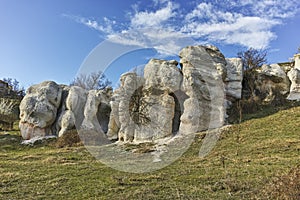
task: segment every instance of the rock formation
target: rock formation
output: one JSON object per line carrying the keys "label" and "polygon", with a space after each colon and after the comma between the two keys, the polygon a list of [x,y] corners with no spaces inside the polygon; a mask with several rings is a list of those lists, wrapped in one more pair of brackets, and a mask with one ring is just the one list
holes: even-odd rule
{"label": "rock formation", "polygon": [[[182,49],[179,54],[180,63],[174,60],[164,60],[152,59],[147,63],[141,76],[134,72],[129,72],[122,75],[120,79],[120,87],[114,91],[108,90],[86,90],[76,86],[59,85],[54,82],[48,81],[30,87],[20,105],[20,128],[23,139],[29,139],[36,136],[43,136],[52,135],[61,136],[72,129],[77,129],[82,135],[84,140],[98,139],[100,144],[109,143],[107,139],[128,142],[144,142],[173,136],[177,134],[182,135],[220,127],[226,123],[226,112],[237,100],[242,98],[243,65],[240,58],[225,58],[218,48],[213,46],[189,46]],[[254,80],[249,90],[252,94],[261,96],[264,102],[272,101],[279,95],[286,97],[289,93],[288,100],[300,100],[300,59],[296,54],[294,67],[284,68],[277,64],[265,65],[253,72]]]}
{"label": "rock formation", "polygon": [[300,100],[300,69],[296,68],[289,70],[288,74],[289,79],[291,82],[290,92],[287,98],[289,100]]}
{"label": "rock formation", "polygon": [[224,82],[225,83],[226,93],[227,98],[240,99],[241,97],[243,74],[243,67],[242,60],[239,58],[226,58],[226,65],[227,75]]}
{"label": "rock formation", "polygon": [[84,118],[83,113],[86,102],[86,100],[88,92],[84,89],[80,87],[76,86],[73,86],[69,88],[65,88],[65,93],[66,91],[67,95],[65,99],[66,100],[61,103],[63,104],[61,108],[57,123],[58,136],[60,136],[67,132],[68,130],[75,129],[75,128],[80,126]]}
{"label": "rock formation", "polygon": [[259,75],[257,82],[258,81],[260,86],[259,87],[260,93],[264,94],[265,98],[262,100],[266,102],[274,100],[275,97],[279,95],[285,96],[289,91],[290,83],[287,76],[281,67],[277,64],[273,64],[269,65],[263,65],[259,71],[258,69]]}
{"label": "rock formation", "polygon": [[222,126],[224,122],[224,106],[225,94],[223,80],[226,76],[226,68],[225,70],[226,63],[225,58],[216,47],[191,46],[184,49],[179,53],[183,76],[182,91],[189,97],[184,101],[183,112],[181,117],[180,132],[185,133],[192,133]]}
{"label": "rock formation", "polygon": [[52,132],[52,126],[55,121],[57,115],[57,111],[60,105],[61,99],[62,91],[61,87],[54,82],[50,81],[47,81],[42,83],[32,86],[27,90],[26,95],[21,102],[20,107],[20,122],[19,127],[20,125],[21,134],[24,139],[29,139],[36,136],[44,136],[56,134]]}
{"label": "rock formation", "polygon": [[288,97],[287,98],[287,99],[292,100],[300,100],[300,54],[296,54],[294,57],[294,68],[290,70],[287,74],[288,77],[291,82],[290,92]]}
{"label": "rock formation", "polygon": [[[107,91],[87,91],[77,86],[71,86],[59,85],[51,81],[46,81],[39,84],[31,86],[27,91],[25,96],[20,105],[20,123],[19,123],[21,134],[24,139],[30,139],[34,137],[42,137],[52,135],[61,136],[69,130],[75,129],[79,130],[83,129],[100,131],[103,120],[106,125],[108,122],[109,109],[103,116],[99,110],[99,106],[103,100],[101,111],[107,109],[103,104],[109,104]],[[107,125],[103,127],[107,130]],[[98,117],[101,121],[98,121]]]}
{"label": "rock formation", "polygon": [[173,121],[175,105],[175,101],[172,93],[179,89],[182,78],[180,71],[177,67],[177,61],[165,61],[153,59],[145,66],[144,73],[144,77],[140,77],[135,73],[127,73],[121,76],[121,87],[113,93],[111,105],[112,110],[110,119],[108,135],[113,138],[118,138],[122,141],[147,141],[161,138],[169,136],[172,134]]}
{"label": "rock formation", "polygon": [[[177,134],[193,133],[222,126],[225,119],[225,100],[226,92],[234,98],[241,98],[241,92],[242,68],[240,59],[229,59],[228,64],[222,53],[215,47],[211,46],[207,47],[201,46],[190,46],[183,49],[179,54],[181,69],[178,68],[178,62],[174,60],[169,61],[153,59],[145,66],[143,78],[132,72],[122,75],[120,80],[121,86],[114,92],[111,103],[112,112],[111,112],[108,135],[111,139],[118,139],[127,142],[135,141],[137,142],[153,140],[163,138]],[[228,85],[228,91],[225,92],[225,85]]]}

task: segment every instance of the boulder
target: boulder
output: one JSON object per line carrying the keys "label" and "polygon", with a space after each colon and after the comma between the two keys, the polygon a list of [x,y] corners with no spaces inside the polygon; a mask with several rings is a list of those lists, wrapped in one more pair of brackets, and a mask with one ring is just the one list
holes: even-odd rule
{"label": "boulder", "polygon": [[300,99],[300,70],[296,68],[290,70],[287,75],[289,78],[289,79],[291,82],[290,92],[287,98],[289,100],[295,100],[299,101]]}
{"label": "boulder", "polygon": [[61,87],[52,81],[46,81],[32,86],[27,90],[27,91],[25,96],[20,104],[20,123],[19,123],[21,134],[24,139],[29,139],[33,137],[43,137],[49,135],[55,135],[52,130],[52,126],[55,121],[58,109],[60,105],[61,101],[62,90]]}
{"label": "boulder", "polygon": [[58,131],[58,133],[59,138],[61,136],[69,130],[79,128],[84,118],[84,109],[86,102],[88,91],[80,87],[76,86],[73,86],[63,91],[67,92],[66,97],[63,99],[66,100],[62,103],[62,107],[60,115],[59,114],[58,119],[56,127],[58,127],[57,133]]}
{"label": "boulder", "polygon": [[257,79],[259,93],[261,93],[263,97],[263,101],[268,102],[285,95],[289,92],[290,84],[290,83],[286,74],[281,67],[277,64],[272,64],[270,65],[263,65],[258,71],[258,81]]}
{"label": "boulder", "polygon": [[174,60],[168,61],[165,60],[151,59],[144,69],[145,87],[155,87],[169,92],[173,92],[179,90],[182,79],[182,75],[180,71],[178,67],[177,68],[178,62]]}
{"label": "boulder", "polygon": [[224,123],[225,114],[224,110],[225,94],[223,80],[226,75],[225,67],[226,61],[223,55],[221,55],[218,49],[212,46],[208,47],[202,46],[190,46],[181,50],[179,55],[182,68],[183,78],[182,87],[182,91],[186,93],[188,97],[184,102],[184,110],[181,118],[181,122],[179,132],[182,133],[193,133],[208,129],[209,128],[216,128],[222,126]]}
{"label": "boulder", "polygon": [[111,112],[108,133],[108,137],[112,139],[118,138],[120,141],[131,142],[135,141],[136,142],[149,141],[170,136],[174,130],[173,121],[176,110],[175,107],[175,92],[180,89],[180,85],[182,80],[182,75],[180,71],[177,67],[178,63],[177,61],[170,61],[151,59],[144,69],[144,77],[140,77],[135,73],[130,72],[122,75],[120,80],[121,86],[114,93],[111,103],[112,112]]}
{"label": "boulder", "polygon": [[[100,116],[98,114],[101,109],[98,108],[103,104],[108,104],[108,99],[106,94],[105,91],[101,90],[90,90],[88,93],[86,103],[84,109],[84,118],[79,130],[80,135],[85,145],[93,145],[97,144],[97,145],[110,143],[109,142],[105,134],[104,129],[108,129],[107,128],[105,124],[107,122],[106,120],[104,124],[99,121],[98,115],[101,119],[105,119],[105,116],[102,116],[102,114],[106,115],[108,113],[104,112],[101,112]],[[106,127],[101,127],[101,125],[103,126],[104,125]]]}
{"label": "boulder", "polygon": [[226,76],[225,80],[226,94],[227,97],[231,97],[235,99],[241,99],[242,90],[243,70],[243,64],[241,59],[239,58],[226,58]]}
{"label": "boulder", "polygon": [[294,68],[298,69],[299,71],[300,69],[300,53],[296,54],[294,56]]}

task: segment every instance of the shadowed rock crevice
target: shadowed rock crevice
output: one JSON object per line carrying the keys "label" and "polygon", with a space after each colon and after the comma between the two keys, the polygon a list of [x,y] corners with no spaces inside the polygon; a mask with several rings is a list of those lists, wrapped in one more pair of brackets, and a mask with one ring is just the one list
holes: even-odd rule
{"label": "shadowed rock crevice", "polygon": [[[181,98],[181,96],[185,96],[183,92],[179,90],[172,93],[168,94],[174,98],[175,105],[174,110],[174,115],[172,123],[172,134],[175,135],[178,133],[180,125],[180,119],[182,114],[184,110],[183,107],[183,103],[181,106],[180,101],[178,98]],[[182,102],[185,100],[181,99]]]}

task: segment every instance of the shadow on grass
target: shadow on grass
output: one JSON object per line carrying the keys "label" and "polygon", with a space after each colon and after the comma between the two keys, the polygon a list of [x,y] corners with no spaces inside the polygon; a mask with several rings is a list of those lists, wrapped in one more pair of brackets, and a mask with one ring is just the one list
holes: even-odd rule
{"label": "shadow on grass", "polygon": [[22,139],[20,135],[12,134],[5,132],[4,133],[0,133],[0,151],[2,151],[15,150],[21,147],[21,141]]}

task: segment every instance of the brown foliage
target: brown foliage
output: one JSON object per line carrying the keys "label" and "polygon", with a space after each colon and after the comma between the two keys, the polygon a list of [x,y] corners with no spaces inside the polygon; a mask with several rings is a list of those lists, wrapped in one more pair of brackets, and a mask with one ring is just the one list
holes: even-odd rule
{"label": "brown foliage", "polygon": [[293,200],[299,200],[300,198],[300,165],[298,165],[298,166],[292,169],[291,169],[289,173],[281,176],[276,177],[271,183],[266,186],[261,195],[265,198],[266,196],[268,199],[272,199]]}
{"label": "brown foliage", "polygon": [[63,147],[81,146],[82,144],[79,136],[76,129],[72,130],[70,130],[68,131],[60,137],[57,140],[54,145],[56,147],[62,148]]}

